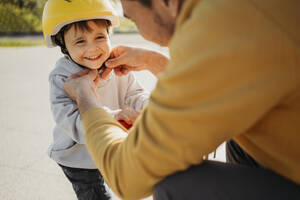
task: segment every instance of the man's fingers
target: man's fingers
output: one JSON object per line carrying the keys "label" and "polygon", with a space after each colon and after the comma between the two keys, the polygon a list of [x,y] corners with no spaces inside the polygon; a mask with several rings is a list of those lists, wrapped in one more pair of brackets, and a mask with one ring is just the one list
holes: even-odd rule
{"label": "man's fingers", "polygon": [[122,70],[122,66],[114,68],[114,71],[117,76],[122,76],[123,75]]}
{"label": "man's fingers", "polygon": [[113,58],[118,57],[126,51],[127,47],[125,46],[116,46],[118,47],[114,47],[112,50],[110,54],[110,58]]}
{"label": "man's fingers", "polygon": [[105,62],[105,66],[108,68],[114,68],[124,64],[123,61],[124,56],[123,55],[113,58],[109,59]]}
{"label": "man's fingers", "polygon": [[114,67],[114,71],[117,76],[121,76],[126,75],[131,71],[130,68],[130,67],[123,65],[115,68]]}
{"label": "man's fingers", "polygon": [[101,76],[102,79],[106,79],[109,74],[111,73],[112,69],[110,68],[105,68],[102,73]]}
{"label": "man's fingers", "polygon": [[85,75],[89,73],[90,70],[89,69],[85,69],[77,73],[71,75],[70,77],[73,78],[77,78]]}
{"label": "man's fingers", "polygon": [[89,71],[88,76],[93,80],[95,80],[98,75],[98,71],[95,69],[93,69]]}
{"label": "man's fingers", "polygon": [[129,67],[124,67],[122,71],[123,73],[123,75],[126,75],[131,71],[127,68]]}
{"label": "man's fingers", "polygon": [[94,81],[95,85],[97,86],[100,79],[100,76],[98,72],[97,75]]}

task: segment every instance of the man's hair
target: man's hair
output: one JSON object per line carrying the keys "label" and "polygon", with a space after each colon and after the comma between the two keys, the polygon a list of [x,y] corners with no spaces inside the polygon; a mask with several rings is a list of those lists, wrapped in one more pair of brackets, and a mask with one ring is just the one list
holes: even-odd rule
{"label": "man's hair", "polygon": [[152,0],[130,0],[133,1],[137,1],[146,7],[151,8],[152,4]]}
{"label": "man's hair", "polygon": [[86,20],[74,22],[66,25],[54,36],[56,44],[61,47],[61,52],[64,54],[68,54],[68,52],[66,48],[64,36],[64,33],[69,30],[73,25],[75,29],[75,31],[77,31],[77,30],[90,32],[91,30],[87,23],[88,21],[92,21],[96,23],[98,25],[103,22],[107,23],[106,24],[107,33],[109,34],[110,32],[111,25],[112,25],[110,21],[103,19],[94,19],[90,20]]}

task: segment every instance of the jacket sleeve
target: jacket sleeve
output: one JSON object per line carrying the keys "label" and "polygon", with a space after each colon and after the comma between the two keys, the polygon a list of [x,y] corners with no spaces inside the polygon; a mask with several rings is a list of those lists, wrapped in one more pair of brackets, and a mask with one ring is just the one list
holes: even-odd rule
{"label": "jacket sleeve", "polygon": [[[85,139],[81,119],[76,103],[71,99],[67,95],[63,87],[63,85],[67,77],[62,75],[53,75],[49,77],[50,87],[50,92],[51,110],[55,121],[57,126],[62,130],[62,132],[67,134],[77,143],[81,144],[85,144]],[[117,110],[115,111],[111,110],[106,106],[101,107],[113,116],[119,111]]]}
{"label": "jacket sleeve", "polygon": [[125,98],[125,105],[122,106],[124,106],[132,108],[135,110],[139,112],[140,111],[147,105],[149,97],[149,92],[144,89],[140,84],[133,73],[132,72],[128,74],[127,79],[127,90]]}

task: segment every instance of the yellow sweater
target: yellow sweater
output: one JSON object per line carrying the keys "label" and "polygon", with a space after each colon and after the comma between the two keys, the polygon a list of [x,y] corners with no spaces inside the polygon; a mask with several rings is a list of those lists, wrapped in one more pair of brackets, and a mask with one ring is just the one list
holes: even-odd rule
{"label": "yellow sweater", "polygon": [[86,142],[91,155],[110,186],[123,199],[137,199],[151,194],[155,184],[167,176],[179,170],[183,170],[192,165],[201,163],[204,155],[210,153],[225,141],[233,138],[260,164],[278,173],[299,184],[300,180],[300,50],[300,1],[294,0],[229,0],[225,1],[219,0],[187,0],[178,19],[175,33],[170,44],[171,60],[166,72],[159,78],[156,88],[151,95],[149,104],[127,135],[126,131],[102,109],[92,109],[83,114],[83,124],[86,135]]}

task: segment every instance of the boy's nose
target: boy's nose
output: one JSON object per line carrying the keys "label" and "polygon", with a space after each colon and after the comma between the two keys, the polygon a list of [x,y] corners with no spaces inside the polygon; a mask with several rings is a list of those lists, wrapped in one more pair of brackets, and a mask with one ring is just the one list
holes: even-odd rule
{"label": "boy's nose", "polygon": [[95,44],[91,44],[87,46],[87,51],[92,52],[99,51],[100,49],[101,48],[97,45]]}

